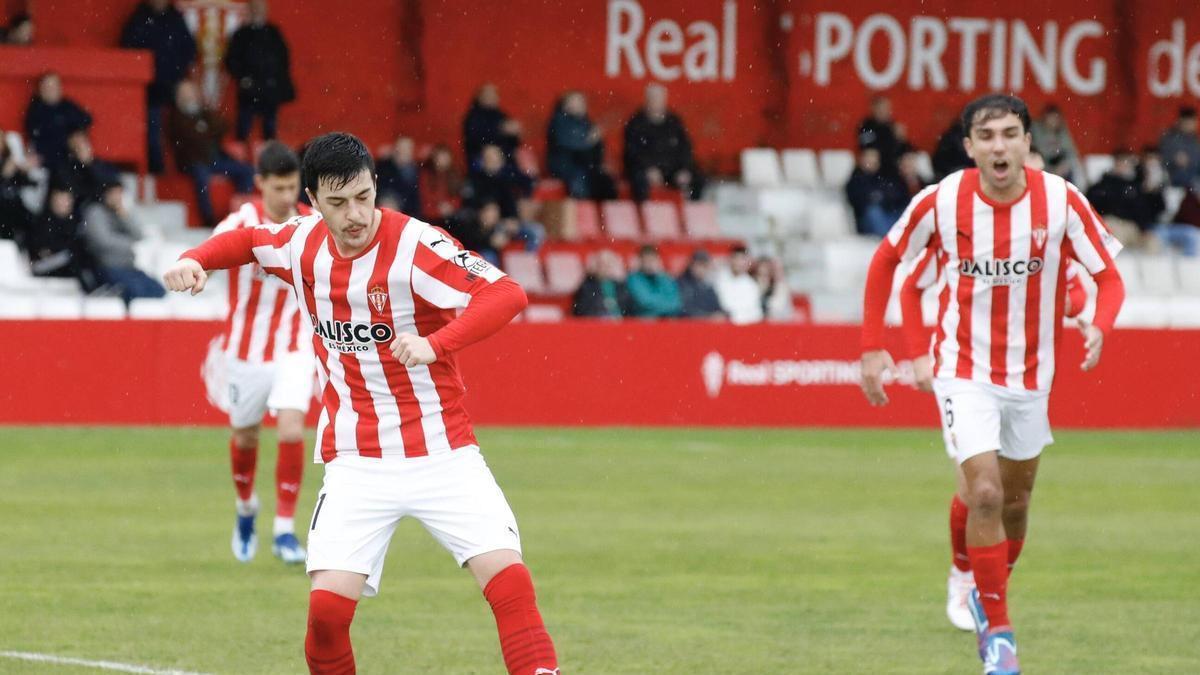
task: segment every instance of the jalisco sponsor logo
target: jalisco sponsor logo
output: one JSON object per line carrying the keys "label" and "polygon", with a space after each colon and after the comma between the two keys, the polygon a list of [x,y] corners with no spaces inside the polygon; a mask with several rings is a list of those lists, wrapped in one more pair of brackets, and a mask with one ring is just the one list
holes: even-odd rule
{"label": "jalisco sponsor logo", "polygon": [[[859,360],[789,360],[785,359],[751,362],[738,359],[728,359],[718,351],[711,351],[701,360],[700,373],[709,398],[717,398],[726,387],[831,386],[859,386],[861,381],[861,366]],[[914,381],[911,361],[902,361],[897,364],[897,376],[885,371],[884,383],[898,382],[911,385]]]}
{"label": "jalisco sponsor logo", "polygon": [[961,275],[980,279],[992,285],[1012,285],[1024,282],[1027,277],[1038,274],[1042,269],[1044,264],[1042,258],[1036,257],[1029,259],[988,259],[982,260],[964,259],[959,262],[958,270]]}
{"label": "jalisco sponsor logo", "polygon": [[319,321],[316,316],[310,314],[315,333],[326,342],[327,346],[338,351],[347,352],[367,352],[373,343],[386,343],[391,341],[394,336],[394,331],[390,325],[385,323],[375,323],[371,324],[347,322],[333,320]]}

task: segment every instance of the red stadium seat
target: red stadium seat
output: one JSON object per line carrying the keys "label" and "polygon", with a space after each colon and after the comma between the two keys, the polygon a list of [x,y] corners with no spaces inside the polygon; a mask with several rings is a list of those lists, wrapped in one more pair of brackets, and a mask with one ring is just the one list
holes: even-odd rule
{"label": "red stadium seat", "polygon": [[641,206],[641,213],[647,236],[651,241],[657,241],[678,240],[683,238],[676,203],[665,201],[645,201]]}
{"label": "red stadium seat", "polygon": [[567,195],[565,186],[561,180],[550,178],[546,178],[538,181],[535,185],[532,195],[532,199],[542,202],[565,199]]}
{"label": "red stadium seat", "polygon": [[641,240],[642,234],[638,222],[637,208],[634,202],[626,200],[605,201],[602,206],[604,229],[608,237],[615,240]]}
{"label": "red stadium seat", "polygon": [[555,251],[546,253],[544,264],[547,280],[547,292],[551,294],[570,294],[575,292],[582,282],[585,275],[584,265],[578,253],[571,251]]}
{"label": "red stadium seat", "polygon": [[529,293],[537,294],[545,291],[545,285],[543,281],[541,263],[536,252],[519,251],[506,251],[503,256],[504,270],[512,279],[518,283]]}
{"label": "red stadium seat", "polygon": [[690,239],[717,239],[722,236],[717,222],[716,205],[710,202],[696,202],[688,201],[683,204],[684,223]]}
{"label": "red stadium seat", "polygon": [[600,211],[596,202],[588,200],[572,200],[568,203],[573,210],[575,239],[590,240],[602,239],[603,234],[600,223]]}
{"label": "red stadium seat", "polygon": [[[186,204],[188,213],[188,225],[194,227],[202,226],[202,220],[196,202],[193,183],[187,175],[171,173],[160,177],[156,181],[156,197],[160,200],[180,201]],[[235,192],[234,187],[230,180],[223,175],[215,174],[209,182],[209,194],[215,216],[220,221],[230,212]]]}

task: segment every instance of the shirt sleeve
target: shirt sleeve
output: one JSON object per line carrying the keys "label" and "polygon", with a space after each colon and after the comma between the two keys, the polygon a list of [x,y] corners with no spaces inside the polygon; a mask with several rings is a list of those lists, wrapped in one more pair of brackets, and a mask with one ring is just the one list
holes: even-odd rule
{"label": "shirt sleeve", "polygon": [[1068,201],[1066,239],[1066,251],[1069,256],[1081,263],[1088,272],[1094,277],[1106,269],[1114,267],[1114,258],[1123,249],[1122,245],[1112,234],[1083,194],[1072,186],[1068,186],[1067,197]]}
{"label": "shirt sleeve", "polygon": [[895,269],[901,262],[913,260],[929,246],[936,229],[936,209],[937,185],[924,189],[913,198],[906,210],[881,243],[873,257],[868,271],[864,295],[864,307],[862,333],[862,348],[864,352],[883,349],[883,336],[884,318],[891,293]]}
{"label": "shirt sleeve", "polygon": [[221,224],[229,229],[219,231],[202,244],[183,253],[180,258],[190,258],[197,261],[206,270],[229,269],[256,262],[266,271],[291,283],[291,256],[290,247],[292,238],[298,227],[299,217],[284,224],[271,227],[266,226],[244,227],[228,226],[229,218]]}
{"label": "shirt sleeve", "polygon": [[925,250],[936,229],[936,212],[937,184],[924,189],[914,196],[901,216],[888,232],[885,239],[892,244],[902,261],[907,262],[915,259]]}
{"label": "shirt sleeve", "polygon": [[903,329],[911,358],[915,358],[928,353],[930,332],[925,328],[922,309],[922,300],[924,292],[935,284],[940,275],[940,262],[935,248],[930,246],[924,249],[915,266],[905,279],[900,292],[900,301]]}

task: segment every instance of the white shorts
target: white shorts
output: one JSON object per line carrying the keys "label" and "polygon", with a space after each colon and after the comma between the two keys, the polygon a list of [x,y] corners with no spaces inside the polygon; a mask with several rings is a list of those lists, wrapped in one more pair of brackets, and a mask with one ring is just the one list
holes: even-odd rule
{"label": "white shorts", "polygon": [[226,358],[226,404],[231,426],[238,429],[259,425],[269,409],[274,414],[280,410],[296,410],[306,413],[312,400],[315,363],[313,355],[306,351],[289,352],[283,357],[272,362],[254,363],[232,358]]}
{"label": "white shorts", "polygon": [[397,523],[407,515],[417,519],[436,540],[450,552],[460,567],[476,555],[497,550],[522,551],[515,516],[477,447],[471,446],[450,452],[421,458],[383,459],[346,455],[325,464],[324,484],[318,496],[308,534],[307,571],[340,570],[367,575],[365,597],[377,595],[388,547]]}
{"label": "white shorts", "polygon": [[1028,460],[1039,456],[1045,447],[1053,442],[1048,417],[1048,392],[1011,389],[992,384],[953,378],[937,378],[934,382],[934,390],[938,403],[947,453],[960,464],[972,457],[990,451],[997,451],[1002,458],[1018,461]]}

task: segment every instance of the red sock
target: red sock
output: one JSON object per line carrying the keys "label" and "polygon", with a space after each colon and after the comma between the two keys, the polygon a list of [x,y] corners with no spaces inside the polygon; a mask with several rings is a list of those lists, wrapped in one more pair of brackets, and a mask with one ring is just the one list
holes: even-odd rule
{"label": "red sock", "polygon": [[305,646],[305,655],[311,673],[323,675],[353,675],[356,671],[350,636],[350,627],[358,601],[323,590],[311,591]]}
{"label": "red sock", "polygon": [[535,592],[528,569],[524,564],[516,563],[500,571],[486,586],[483,592],[495,615],[501,648],[509,675],[558,675],[557,661],[552,641],[545,628],[536,604]]}
{"label": "red sock", "polygon": [[969,510],[967,506],[956,493],[953,497],[950,506],[950,538],[952,549],[952,562],[955,568],[962,572],[967,572],[971,570],[971,565],[967,550],[966,539],[966,527]]}
{"label": "red sock", "polygon": [[990,630],[1011,626],[1007,612],[1006,594],[1008,571],[1007,567],[1008,553],[1007,541],[1002,541],[997,544],[989,546],[969,546],[968,551],[975,581],[983,608],[988,620]]}
{"label": "red sock", "polygon": [[1010,574],[1020,555],[1025,540],[1023,539],[1007,539],[1007,564]]}
{"label": "red sock", "polygon": [[280,517],[291,518],[294,514],[304,468],[304,445],[302,440],[293,442],[279,442],[276,469],[276,515]]}
{"label": "red sock", "polygon": [[233,479],[238,497],[245,502],[253,496],[253,490],[257,457],[257,446],[246,449],[239,447],[231,438],[230,445],[230,454]]}

